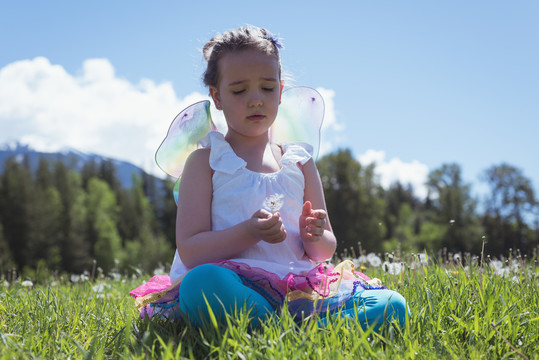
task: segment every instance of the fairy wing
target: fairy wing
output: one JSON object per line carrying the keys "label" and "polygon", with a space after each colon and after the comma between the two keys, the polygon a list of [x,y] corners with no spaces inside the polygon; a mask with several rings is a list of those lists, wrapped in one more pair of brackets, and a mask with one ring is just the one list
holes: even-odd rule
{"label": "fairy wing", "polygon": [[[170,126],[166,136],[156,152],[155,157],[158,166],[167,174],[178,179],[174,187],[174,197],[177,204],[178,198],[178,191],[180,178],[186,161],[190,153],[199,147],[199,141],[211,131],[219,131],[226,134],[226,122],[221,112],[215,113],[215,110],[210,108],[210,102],[206,100],[196,103],[184,109],[175,117]],[[318,157],[321,127],[324,115],[324,103],[322,97],[316,90],[306,87],[293,87],[283,91],[278,115],[270,131],[272,141],[279,143],[294,142],[302,142],[310,144],[313,148],[313,158]],[[216,117],[217,127],[212,119],[212,113]]]}
{"label": "fairy wing", "polygon": [[211,131],[216,129],[211,117],[210,110],[210,102],[206,100],[198,102],[181,111],[174,119],[169,128],[168,133],[156,152],[155,157],[157,163],[160,168],[169,175],[176,178],[180,177],[184,167],[185,162],[190,153],[197,149],[199,140],[200,140]]}
{"label": "fairy wing", "polygon": [[313,158],[316,159],[319,153],[321,130],[325,108],[323,99],[319,92],[312,88],[306,87],[292,87],[283,91],[277,117],[271,129],[271,138],[274,143],[301,142],[310,144],[313,148]]}

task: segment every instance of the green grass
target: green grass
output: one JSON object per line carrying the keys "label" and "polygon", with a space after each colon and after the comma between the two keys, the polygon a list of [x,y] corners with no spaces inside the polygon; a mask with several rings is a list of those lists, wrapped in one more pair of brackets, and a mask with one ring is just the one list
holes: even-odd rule
{"label": "green grass", "polygon": [[535,262],[512,259],[507,265],[511,272],[502,277],[491,267],[484,263],[465,266],[453,262],[423,266],[408,260],[404,271],[397,275],[386,274],[382,268],[368,268],[364,271],[372,277],[379,277],[389,288],[399,291],[408,301],[412,316],[404,329],[390,327],[382,334],[362,330],[359,324],[353,321],[335,320],[325,328],[319,328],[316,321],[306,321],[298,325],[285,313],[275,317],[258,329],[250,330],[248,316],[242,313],[230,317],[225,325],[210,324],[202,331],[182,322],[140,320],[127,292],[146,279],[125,279],[118,281],[103,278],[94,282],[84,281],[73,284],[66,280],[52,278],[46,283],[24,288],[21,282],[15,282],[6,287],[0,283],[0,359],[36,358],[45,359],[84,359],[88,358],[137,359],[157,358],[164,359],[196,358],[269,359],[430,358],[485,358],[489,359],[512,358],[539,359],[539,273]]}

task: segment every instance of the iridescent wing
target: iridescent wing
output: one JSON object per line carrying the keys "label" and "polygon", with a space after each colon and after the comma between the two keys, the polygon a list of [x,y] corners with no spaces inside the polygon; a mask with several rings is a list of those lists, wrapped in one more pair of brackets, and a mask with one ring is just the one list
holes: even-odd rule
{"label": "iridescent wing", "polygon": [[325,110],[323,98],[317,90],[307,87],[292,87],[283,91],[277,117],[271,129],[271,138],[274,143],[301,142],[310,144],[313,148],[313,157],[316,161],[319,152],[321,129]]}
{"label": "iridescent wing", "polygon": [[155,157],[157,163],[160,168],[169,175],[179,179],[184,167],[185,162],[190,153],[197,149],[199,140],[205,136],[211,131],[216,129],[211,117],[209,101],[202,101],[194,104],[181,111],[174,119],[168,131],[167,135],[156,152]]}

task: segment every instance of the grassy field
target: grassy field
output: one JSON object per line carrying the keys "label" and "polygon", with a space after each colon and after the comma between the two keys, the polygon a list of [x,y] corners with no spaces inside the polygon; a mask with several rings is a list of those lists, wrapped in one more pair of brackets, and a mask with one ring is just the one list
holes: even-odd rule
{"label": "grassy field", "polygon": [[214,358],[233,359],[348,359],[352,358],[423,359],[438,358],[539,359],[539,268],[536,262],[517,257],[496,261],[445,256],[446,260],[427,260],[411,255],[402,262],[384,263],[375,261],[358,264],[368,276],[380,278],[389,288],[397,290],[408,300],[412,316],[404,329],[390,327],[382,334],[362,330],[358,323],[336,320],[325,328],[320,328],[315,320],[297,324],[285,313],[272,319],[260,328],[249,331],[248,317],[242,314],[229,318],[228,324],[209,326],[202,331],[182,322],[140,320],[127,292],[150,277],[99,277],[91,282],[88,278],[47,276],[35,285],[21,279],[10,282],[3,280],[0,284],[0,359],[95,359],[148,359]]}

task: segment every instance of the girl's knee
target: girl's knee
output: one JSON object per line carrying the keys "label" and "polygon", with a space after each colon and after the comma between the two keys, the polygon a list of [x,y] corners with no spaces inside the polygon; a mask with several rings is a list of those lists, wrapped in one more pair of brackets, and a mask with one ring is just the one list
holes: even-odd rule
{"label": "girl's knee", "polygon": [[408,306],[404,297],[399,293],[395,291],[389,290],[384,290],[387,292],[386,297],[387,299],[385,313],[386,311],[386,319],[389,320],[393,319],[398,320],[401,326],[404,325],[406,318],[406,314],[410,315],[409,314]]}

